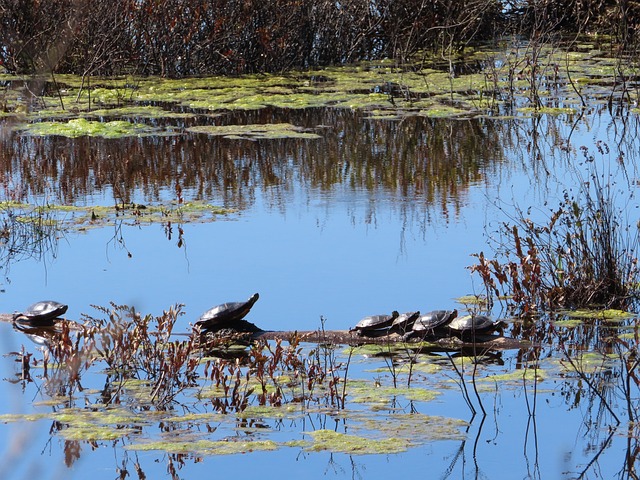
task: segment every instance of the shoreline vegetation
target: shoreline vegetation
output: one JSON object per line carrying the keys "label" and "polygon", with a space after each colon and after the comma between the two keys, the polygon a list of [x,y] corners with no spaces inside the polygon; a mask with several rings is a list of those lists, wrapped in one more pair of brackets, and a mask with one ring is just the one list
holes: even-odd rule
{"label": "shoreline vegetation", "polygon": [[84,76],[107,75],[156,75],[173,78],[202,75],[234,75],[285,71],[352,63],[365,60],[391,59],[401,64],[411,61],[451,62],[451,56],[464,51],[465,47],[495,41],[506,36],[514,36],[525,41],[545,43],[567,35],[587,34],[605,36],[615,52],[632,51],[636,47],[640,17],[640,6],[630,2],[594,0],[584,2],[515,0],[434,1],[430,0],[350,0],[344,3],[321,0],[278,0],[273,2],[214,0],[100,0],[96,1],[76,0],[0,0],[0,22],[3,32],[0,42],[0,65],[7,73],[32,75],[73,73]]}

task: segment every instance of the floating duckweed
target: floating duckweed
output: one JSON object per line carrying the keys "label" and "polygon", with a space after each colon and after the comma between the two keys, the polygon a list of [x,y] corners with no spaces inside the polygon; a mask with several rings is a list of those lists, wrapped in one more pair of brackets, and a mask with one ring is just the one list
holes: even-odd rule
{"label": "floating duckweed", "polygon": [[141,124],[120,120],[105,122],[87,120],[83,118],[69,120],[68,122],[58,122],[52,121],[35,123],[24,125],[20,129],[31,135],[40,136],[58,135],[73,138],[83,136],[94,136],[110,138],[120,138],[130,136],[148,135],[153,134],[157,135],[162,132],[156,128]]}
{"label": "floating duckweed", "polygon": [[237,415],[240,418],[272,418],[276,419],[287,418],[293,418],[297,416],[297,414],[303,414],[302,406],[294,404],[288,404],[281,406],[258,406],[260,405],[249,406],[243,411]]}
{"label": "floating duckweed", "polygon": [[433,416],[416,413],[396,413],[389,415],[386,419],[364,418],[361,423],[357,423],[351,428],[358,432],[362,430],[367,431],[370,437],[372,432],[377,435],[401,437],[412,441],[417,444],[440,440],[462,440],[466,436],[460,429],[468,426],[468,422],[459,419],[437,416]]}
{"label": "floating duckweed", "polygon": [[456,302],[463,305],[486,305],[487,301],[485,296],[475,295],[465,295],[455,299]]}
{"label": "floating duckweed", "polygon": [[614,354],[609,354],[607,355],[596,352],[585,352],[571,359],[573,361],[561,360],[560,365],[567,371],[571,372],[577,369],[584,373],[594,373],[604,369],[614,368],[619,360],[618,356]]}
{"label": "floating duckweed", "polygon": [[[254,110],[268,107],[295,109],[314,107],[343,108],[371,111],[370,118],[392,119],[412,115],[435,117],[457,117],[463,115],[483,115],[484,111],[502,103],[500,91],[531,90],[530,67],[526,67],[515,80],[507,74],[507,69],[523,60],[519,48],[507,53],[482,50],[466,51],[461,59],[494,63],[497,58],[503,67],[496,70],[452,76],[449,71],[424,67],[416,64],[399,65],[370,62],[283,74],[246,75],[237,77],[218,76],[176,79],[126,76],[116,78],[84,77],[69,75],[57,75],[58,82],[65,87],[49,96],[41,96],[43,108],[23,104],[21,97],[9,89],[5,99],[6,107],[0,115],[23,115],[32,120],[70,119],[104,117],[145,118],[176,118],[193,115],[193,112],[176,112],[172,105],[192,110],[204,109],[215,113],[230,110]],[[569,86],[588,84],[593,102],[607,101],[609,89],[592,89],[599,84],[611,83],[616,77],[621,67],[616,59],[599,57],[598,50],[573,52],[563,51],[541,46],[539,60],[567,66],[557,72],[554,83],[567,101],[564,107],[545,105],[520,111],[521,116],[573,114],[582,102]],[[87,135],[118,136],[149,134],[126,127],[124,132],[115,133],[119,128],[111,128],[111,133],[96,133],[90,128],[67,132],[69,136]],[[41,135],[64,135],[62,127],[54,121],[52,127]],[[540,98],[557,97],[560,93],[544,91],[541,84],[536,92]],[[170,127],[164,130],[156,130],[155,134],[174,134]],[[17,81],[18,77],[9,75],[7,81]],[[624,68],[634,76],[634,68]]]}
{"label": "floating duckweed", "polygon": [[378,440],[365,437],[344,434],[328,430],[317,430],[309,433],[314,441],[305,449],[311,451],[319,451],[328,450],[328,451],[362,455],[367,454],[388,454],[404,452],[413,446],[412,440],[401,438],[390,438]]}
{"label": "floating duckweed", "polygon": [[609,309],[605,310],[579,310],[562,312],[565,316],[576,318],[580,318],[601,319],[611,321],[623,320],[635,317],[636,314],[614,309]]}
{"label": "floating duckweed", "polygon": [[49,418],[49,416],[45,414],[0,414],[0,423],[10,423],[26,421],[35,421],[47,418]]}
{"label": "floating duckweed", "polygon": [[276,450],[280,447],[276,442],[268,440],[258,441],[221,441],[197,440],[188,442],[156,441],[129,445],[124,447],[129,450],[148,451],[157,450],[164,451],[168,453],[193,453],[207,455],[225,455],[243,453],[257,451],[271,451]]}
{"label": "floating duckweed", "polygon": [[520,383],[524,382],[541,381],[545,380],[545,371],[538,369],[527,368],[529,369],[516,370],[508,373],[488,375],[486,377],[476,379],[479,381],[483,381],[507,383],[514,382]]}
{"label": "floating duckweed", "polygon": [[582,320],[578,319],[568,319],[566,320],[561,320],[555,321],[554,320],[553,325],[557,327],[568,328],[574,328],[583,324],[584,323]]}
{"label": "floating duckweed", "polygon": [[378,386],[374,382],[368,381],[354,381],[348,380],[346,390],[351,401],[355,403],[364,403],[372,405],[387,404],[393,399],[399,396],[402,396],[409,400],[418,401],[430,401],[437,397],[440,393],[439,392],[419,387],[405,388],[407,387],[398,388]]}
{"label": "floating duckweed", "polygon": [[219,126],[213,125],[204,125],[187,128],[187,131],[194,133],[202,133],[217,136],[222,136],[229,139],[270,139],[293,138],[316,139],[321,137],[317,134],[303,131],[303,129],[287,123],[277,123],[275,124],[230,125],[223,125]]}
{"label": "floating duckweed", "polygon": [[125,428],[120,428],[91,425],[84,425],[80,426],[71,426],[61,429],[59,433],[66,440],[90,441],[107,440],[116,440],[120,438],[134,433],[135,429]]}

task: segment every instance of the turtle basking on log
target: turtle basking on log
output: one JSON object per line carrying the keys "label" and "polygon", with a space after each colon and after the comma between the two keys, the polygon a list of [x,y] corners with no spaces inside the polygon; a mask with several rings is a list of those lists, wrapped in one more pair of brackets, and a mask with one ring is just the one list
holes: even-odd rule
{"label": "turtle basking on log", "polygon": [[219,332],[227,329],[234,332],[258,332],[262,330],[252,323],[242,320],[248,313],[259,298],[259,294],[255,293],[246,302],[228,302],[213,307],[202,314],[194,324],[194,328],[201,333],[205,334],[211,332]]}
{"label": "turtle basking on log", "polygon": [[13,318],[13,322],[33,327],[50,326],[54,325],[54,320],[64,314],[68,310],[68,305],[52,300],[38,301],[26,308],[23,312],[14,314]]}
{"label": "turtle basking on log", "polygon": [[391,326],[395,320],[399,317],[399,313],[397,311],[393,311],[390,315],[386,314],[371,315],[363,318],[349,331],[351,332],[355,332],[362,336],[379,336],[388,334]]}
{"label": "turtle basking on log", "polygon": [[456,318],[458,314],[457,309],[451,310],[434,310],[418,317],[413,324],[412,328],[405,333],[404,340],[407,340],[411,338],[423,338],[429,336],[434,336],[435,333],[440,331]]}
{"label": "turtle basking on log", "polygon": [[486,315],[473,314],[454,318],[447,326],[450,334],[463,338],[468,338],[473,337],[476,335],[483,335],[492,333],[500,329],[504,326],[504,322],[496,322]]}

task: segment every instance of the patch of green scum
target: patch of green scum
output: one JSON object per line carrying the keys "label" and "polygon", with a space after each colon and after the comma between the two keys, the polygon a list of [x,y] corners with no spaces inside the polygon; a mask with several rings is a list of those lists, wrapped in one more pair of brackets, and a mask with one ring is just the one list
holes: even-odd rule
{"label": "patch of green scum", "polygon": [[[159,102],[212,111],[258,109],[268,105],[285,108],[332,107],[382,111],[382,115],[374,113],[371,118],[395,118],[388,110],[398,116],[415,115],[454,117],[461,115],[463,111],[472,115],[482,114],[476,109],[493,105],[483,99],[483,90],[494,87],[486,72],[451,77],[448,72],[421,67],[422,62],[399,65],[391,61],[381,62],[377,61],[283,74],[260,74],[237,77],[209,77],[178,79],[125,76],[113,78],[86,78],[70,75],[59,75],[57,81],[64,87],[50,96],[41,98],[46,110],[29,113],[19,102],[18,95],[8,98],[8,110],[28,114],[30,118],[54,118],[89,117],[93,115],[156,118],[187,114],[168,112],[159,107],[136,107],[139,103]],[[546,69],[560,64],[558,73],[560,86],[568,81],[566,70],[568,65],[573,79],[585,79],[592,86],[603,79],[613,79],[616,69],[615,59],[605,58],[592,49],[578,52],[569,52],[545,45],[540,48],[539,65]],[[508,85],[508,69],[531,56],[526,49],[513,49],[509,52],[466,49],[465,53],[453,57],[453,61],[470,61],[474,59],[500,59],[504,66],[493,70],[499,74],[498,88],[517,87],[526,92],[529,86],[526,68],[523,79]],[[442,109],[430,99],[424,99],[435,95],[443,95],[454,101],[458,110]],[[385,89],[388,85],[398,88],[392,93],[393,105]],[[595,99],[608,96],[609,89],[595,92]],[[566,112],[552,109],[546,112],[540,111],[535,113],[557,114]],[[97,111],[90,111],[97,106],[107,107]],[[155,134],[171,134],[167,131],[156,131]],[[63,109],[58,95],[62,96]],[[521,115],[532,115],[529,111]]]}
{"label": "patch of green scum", "polygon": [[401,453],[416,445],[409,439],[392,437],[384,439],[376,439],[340,433],[329,430],[318,430],[307,433],[314,439],[304,450],[311,451],[326,451],[346,453],[353,455]]}
{"label": "patch of green scum", "polygon": [[192,423],[205,423],[213,421],[220,421],[224,419],[224,415],[219,414],[215,413],[202,413],[198,414],[190,413],[179,416],[171,416],[163,419],[163,421],[168,422],[181,423],[185,422]]}
{"label": "patch of green scum", "polygon": [[403,343],[394,342],[385,345],[379,344],[366,344],[355,347],[349,347],[342,350],[342,354],[346,356],[352,355],[353,356],[359,356],[372,357],[386,355],[393,353],[402,353],[408,351],[408,345]]}
{"label": "patch of green scum", "polygon": [[542,107],[538,108],[530,107],[523,107],[516,110],[522,113],[537,114],[559,115],[566,114],[573,114],[577,113],[577,109],[566,107],[568,108]]}
{"label": "patch of green scum", "polygon": [[127,436],[136,432],[136,430],[129,428],[98,426],[97,425],[79,426],[73,425],[58,431],[59,435],[66,440],[91,441],[97,441],[102,440],[106,441],[111,440],[115,440]]}
{"label": "patch of green scum", "polygon": [[486,297],[477,295],[464,295],[466,296],[461,296],[454,299],[455,302],[464,305],[486,305],[487,301],[486,302]]}
{"label": "patch of green scum", "polygon": [[355,403],[361,403],[374,405],[387,404],[395,397],[402,396],[409,400],[418,401],[431,401],[441,393],[439,392],[418,387],[407,388],[405,387],[394,388],[392,387],[378,386],[372,381],[355,381],[347,380],[346,392],[349,400]]}
{"label": "patch of green scum", "polygon": [[[442,366],[431,362],[418,362],[411,365],[408,362],[395,366],[395,372],[399,375],[407,375],[410,371],[414,373],[418,372],[429,375],[435,374],[442,370]],[[367,371],[371,373],[390,373],[390,368],[386,366],[382,366],[377,368],[368,370]]]}
{"label": "patch of green scum", "polygon": [[615,367],[621,359],[615,354],[603,354],[596,352],[585,352],[580,355],[572,358],[572,363],[565,359],[560,359],[559,363],[564,371],[569,372],[573,372],[577,368],[580,372],[587,373],[594,373],[599,371],[602,369],[610,369]]}
{"label": "patch of green scum", "polygon": [[279,444],[271,440],[251,441],[221,441],[198,440],[189,442],[159,441],[154,441],[129,445],[123,447],[128,450],[145,451],[151,451],[155,450],[164,451],[168,453],[194,453],[204,455],[228,455],[259,451],[273,451],[280,448]]}
{"label": "patch of green scum", "polygon": [[275,124],[228,125],[222,125],[218,126],[212,125],[208,125],[196,126],[187,128],[187,131],[194,133],[200,133],[217,136],[222,136],[229,139],[273,139],[290,138],[313,139],[322,138],[317,134],[304,131],[299,127],[286,123],[279,123]]}
{"label": "patch of green scum", "polygon": [[300,416],[305,414],[302,405],[290,403],[282,406],[261,406],[257,405],[253,406],[249,406],[243,411],[235,415],[236,417],[245,419],[254,418],[289,419]]}
{"label": "patch of green scum", "polygon": [[423,444],[431,441],[446,440],[463,440],[467,437],[461,429],[468,427],[468,421],[447,417],[433,416],[416,413],[394,413],[383,419],[370,417],[364,418],[350,427],[354,432],[368,431],[371,435],[392,436],[410,440],[416,444]]}
{"label": "patch of green scum", "polygon": [[50,418],[50,415],[44,414],[37,414],[31,413],[33,414],[0,414],[0,423],[11,423],[27,421],[37,421],[43,419]]}
{"label": "patch of green scum", "polygon": [[637,336],[637,334],[635,331],[631,331],[631,332],[624,333],[617,336],[617,338],[621,339],[622,340],[635,340]]}
{"label": "patch of green scum", "polygon": [[132,106],[93,110],[84,113],[84,117],[119,117],[142,118],[192,118],[196,115],[192,113],[176,112],[169,111],[157,106],[142,105],[140,106],[136,105]]}
{"label": "patch of green scum", "polygon": [[545,380],[546,374],[542,369],[538,369],[528,368],[529,369],[517,370],[502,374],[491,374],[484,377],[477,377],[476,380],[482,382],[516,383],[540,381]]}
{"label": "patch of green scum", "polygon": [[34,123],[19,126],[18,129],[30,135],[39,136],[48,136],[53,135],[74,138],[82,136],[95,136],[109,138],[118,138],[130,136],[153,135],[162,133],[158,128],[136,123],[121,120],[106,122],[92,121],[81,118],[69,120],[68,122],[57,122],[53,121]]}
{"label": "patch of green scum", "polygon": [[638,316],[634,313],[632,313],[614,309],[600,310],[585,310],[563,311],[561,313],[569,317],[574,318],[602,319],[609,321],[620,321]]}
{"label": "patch of green scum", "polygon": [[128,410],[122,409],[89,410],[71,408],[61,410],[49,416],[60,422],[80,427],[88,427],[92,425],[114,425],[147,423],[148,420],[146,416],[137,415]]}
{"label": "patch of green scum", "polygon": [[553,323],[554,326],[564,328],[574,328],[583,324],[583,320],[579,319],[569,319],[565,320],[561,320],[555,321]]}
{"label": "patch of green scum", "polygon": [[457,116],[468,115],[470,111],[450,106],[442,105],[436,105],[426,110],[420,110],[417,115],[432,118],[449,118]]}
{"label": "patch of green scum", "polygon": [[[78,206],[48,205],[44,207],[36,207],[41,212],[63,212],[67,214],[63,220],[49,220],[55,223],[62,221],[62,227],[69,227],[83,230],[92,227],[102,227],[112,225],[117,221],[128,220],[139,224],[163,223],[170,221],[177,223],[202,222],[214,220],[218,215],[227,215],[235,212],[235,210],[212,205],[201,202],[190,202],[180,205],[134,205],[123,208],[119,206]],[[32,217],[24,217],[28,219]]]}
{"label": "patch of green scum", "polygon": [[59,224],[58,220],[39,217],[37,216],[23,216],[17,215],[19,216],[14,217],[17,222],[25,224],[35,223],[35,224],[43,226],[53,227]]}
{"label": "patch of green scum", "polygon": [[385,110],[374,109],[369,111],[365,118],[373,120],[390,120],[388,121],[397,120],[401,120],[404,116],[399,112],[392,110],[387,111]]}

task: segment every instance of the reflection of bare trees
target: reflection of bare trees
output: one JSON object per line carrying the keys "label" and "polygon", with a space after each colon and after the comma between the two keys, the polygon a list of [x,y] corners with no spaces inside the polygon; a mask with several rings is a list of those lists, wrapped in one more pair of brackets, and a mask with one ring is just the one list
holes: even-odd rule
{"label": "reflection of bare trees", "polygon": [[15,209],[9,204],[0,207],[0,269],[4,268],[4,275],[8,277],[11,264],[24,259],[33,259],[44,262],[56,257],[59,239],[62,234],[55,216],[44,207],[34,207]]}
{"label": "reflection of bare trees", "polygon": [[[52,201],[68,204],[84,201],[94,195],[110,192],[116,202],[129,202],[142,196],[146,202],[174,199],[181,194],[242,209],[253,205],[258,191],[279,209],[302,187],[302,195],[361,195],[373,200],[381,195],[408,200],[418,212],[432,211],[438,214],[455,215],[464,204],[469,186],[483,181],[486,171],[494,169],[504,158],[500,147],[505,133],[500,123],[482,119],[461,121],[447,125],[444,121],[419,118],[407,118],[401,122],[361,119],[357,113],[345,110],[310,110],[302,112],[286,112],[290,122],[313,129],[318,125],[332,125],[322,131],[323,139],[303,142],[293,139],[252,142],[227,140],[202,136],[130,138],[118,140],[92,139],[39,138],[12,136],[3,142],[0,159],[4,175],[20,178],[24,186],[24,196],[50,196]],[[283,112],[266,109],[230,121],[245,121],[251,123],[269,123],[283,118]]]}

